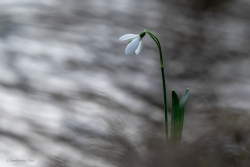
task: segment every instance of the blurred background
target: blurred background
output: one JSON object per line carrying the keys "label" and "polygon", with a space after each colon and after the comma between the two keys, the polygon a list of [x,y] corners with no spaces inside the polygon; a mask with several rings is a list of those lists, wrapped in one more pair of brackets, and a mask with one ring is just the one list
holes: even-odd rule
{"label": "blurred background", "polygon": [[[136,167],[140,166],[153,167],[219,167],[250,166],[250,118],[249,114],[250,104],[250,0],[100,0],[0,0],[0,163],[1,167],[31,166],[44,167]],[[169,109],[169,115],[171,110],[170,90],[175,89],[180,97],[187,87],[190,87],[190,94],[186,108],[183,136],[180,146],[166,149],[165,141],[162,85],[157,46],[147,34],[143,39],[144,47],[140,55],[125,55],[124,50],[127,43],[118,41],[119,37],[125,34],[137,34],[147,28],[158,37],[162,45],[167,82]]]}

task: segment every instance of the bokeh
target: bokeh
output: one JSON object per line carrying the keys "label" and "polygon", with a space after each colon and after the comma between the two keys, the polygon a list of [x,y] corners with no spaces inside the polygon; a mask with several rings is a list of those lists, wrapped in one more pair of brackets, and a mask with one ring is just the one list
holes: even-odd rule
{"label": "bokeh", "polygon": [[[250,1],[246,0],[37,0],[0,0],[0,167],[7,167],[115,167],[235,167],[250,167],[250,118],[249,113],[250,101]],[[162,45],[165,67],[169,109],[171,115],[171,102],[170,95],[173,88],[180,97],[187,87],[191,88],[187,105],[182,140],[179,146],[166,148],[164,128],[163,98],[159,56],[156,44],[147,34],[143,39],[144,45],[142,52],[138,55],[125,55],[124,50],[127,43],[118,41],[119,37],[125,34],[137,34],[147,28],[158,37]]]}

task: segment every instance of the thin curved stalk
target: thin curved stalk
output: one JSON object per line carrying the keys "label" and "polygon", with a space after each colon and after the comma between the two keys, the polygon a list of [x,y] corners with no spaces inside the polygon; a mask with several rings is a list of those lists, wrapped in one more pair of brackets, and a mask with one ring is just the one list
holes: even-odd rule
{"label": "thin curved stalk", "polygon": [[160,56],[160,62],[162,77],[163,88],[164,98],[164,105],[165,119],[165,123],[166,139],[167,144],[169,140],[168,133],[168,118],[167,105],[167,101],[166,86],[165,79],[164,66],[162,54],[161,47],[160,43],[156,36],[154,34],[147,30],[144,31],[147,32],[156,43],[158,47]]}

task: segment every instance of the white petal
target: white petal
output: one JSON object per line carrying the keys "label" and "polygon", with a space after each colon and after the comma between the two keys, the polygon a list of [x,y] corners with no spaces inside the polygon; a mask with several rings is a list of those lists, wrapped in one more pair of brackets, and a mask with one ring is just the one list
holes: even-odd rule
{"label": "white petal", "polygon": [[141,51],[143,46],[143,42],[141,41],[140,40],[139,45],[135,51],[136,55],[138,55]]}
{"label": "white petal", "polygon": [[139,35],[131,34],[127,34],[122,36],[119,38],[119,41],[124,41],[125,40],[132,39],[138,36]]}
{"label": "white petal", "polygon": [[139,35],[138,37],[134,39],[129,43],[125,49],[125,54],[132,54],[134,51],[135,53],[135,51],[137,48],[141,39]]}

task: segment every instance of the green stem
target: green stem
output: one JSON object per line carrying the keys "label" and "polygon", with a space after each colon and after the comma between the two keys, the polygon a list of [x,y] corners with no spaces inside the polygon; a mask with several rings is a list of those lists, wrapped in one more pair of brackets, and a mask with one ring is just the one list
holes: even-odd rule
{"label": "green stem", "polygon": [[164,98],[164,103],[165,119],[165,124],[166,138],[167,144],[169,139],[168,134],[168,119],[167,104],[166,86],[165,79],[164,66],[162,54],[161,47],[160,43],[156,36],[154,34],[147,30],[144,31],[149,34],[156,43],[158,47],[160,56],[160,62],[162,77],[163,88]]}

